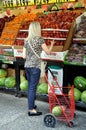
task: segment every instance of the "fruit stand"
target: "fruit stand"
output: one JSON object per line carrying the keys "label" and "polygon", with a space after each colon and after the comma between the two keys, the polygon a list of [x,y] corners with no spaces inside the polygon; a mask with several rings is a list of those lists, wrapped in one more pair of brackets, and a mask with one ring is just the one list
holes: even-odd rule
{"label": "fruit stand", "polygon": [[[20,73],[21,69],[24,70],[24,61],[22,57],[22,50],[24,43],[24,38],[26,38],[29,32],[28,33],[28,28],[31,21],[39,21],[42,27],[42,35],[48,47],[50,45],[50,41],[53,40],[55,41],[55,47],[54,45],[52,56],[55,56],[59,54],[61,55],[62,53],[62,57],[61,61],[60,59],[54,60],[56,59],[49,60],[49,56],[47,60],[49,66],[50,65],[62,66],[64,71],[63,82],[64,85],[68,85],[68,83],[71,83],[72,85],[74,77],[78,74],[78,72],[74,73],[76,72],[73,73],[73,71],[69,72],[74,65],[75,68],[74,64],[68,65],[70,64],[66,64],[67,61],[63,62],[64,56],[63,51],[66,51],[70,46],[69,41],[72,42],[71,40],[73,33],[73,31],[70,35],[69,34],[71,26],[72,22],[76,20],[77,17],[81,15],[84,11],[85,10],[75,10],[71,9],[73,10],[62,10],[45,13],[44,12],[38,13],[40,12],[35,13],[31,12],[27,12],[27,10],[20,11],[17,13],[14,13],[10,16],[4,16],[0,18],[0,58],[1,64],[8,64],[8,70],[9,66],[14,66],[15,70],[14,68],[15,73],[14,75],[16,79],[16,84],[14,88],[11,88],[15,90],[16,88],[16,95],[18,96],[19,93],[21,93],[20,84]],[[75,40],[78,39],[74,37],[73,40],[77,42],[79,40]],[[83,68],[83,66],[77,66],[78,69],[78,67]],[[72,77],[69,75],[72,74]],[[71,80],[68,78],[71,77]],[[46,23],[45,21],[44,19],[46,19]],[[4,89],[6,88],[4,87],[3,87]],[[2,23],[3,20],[3,25]],[[42,59],[44,58],[43,56]],[[85,69],[85,64],[84,67]],[[17,12],[17,10],[15,11]],[[67,36],[69,35],[69,37]],[[81,75],[81,72],[80,73]],[[83,76],[83,73],[82,74]]]}

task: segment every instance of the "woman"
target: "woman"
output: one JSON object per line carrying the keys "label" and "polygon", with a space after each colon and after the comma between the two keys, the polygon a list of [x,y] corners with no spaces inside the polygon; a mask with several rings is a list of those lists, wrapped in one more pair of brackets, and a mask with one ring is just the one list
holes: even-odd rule
{"label": "woman", "polygon": [[[23,54],[23,58],[27,59],[25,61],[25,67],[26,75],[28,82],[29,86],[28,87],[28,115],[31,116],[37,116],[42,114],[42,112],[38,112],[36,109],[37,106],[35,105],[36,89],[39,82],[41,70],[40,71],[41,63],[41,59],[39,58],[42,51],[43,49],[47,54],[51,54],[50,53],[52,50],[54,43],[54,41],[51,42],[51,44],[50,48],[47,48],[47,47],[44,40],[41,35],[41,28],[40,23],[35,21],[36,22],[31,22],[30,26],[29,24],[29,29],[28,36],[25,40],[24,43]],[[36,56],[39,55],[39,57]]]}

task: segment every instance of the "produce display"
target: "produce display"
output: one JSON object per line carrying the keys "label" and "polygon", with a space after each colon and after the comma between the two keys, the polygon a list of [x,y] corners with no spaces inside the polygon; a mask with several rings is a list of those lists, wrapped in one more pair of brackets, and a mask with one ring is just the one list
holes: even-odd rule
{"label": "produce display", "polygon": [[66,56],[65,55],[64,63],[69,64],[82,65],[84,60],[84,56],[86,55],[86,45],[84,44],[85,45],[75,43],[71,45],[68,52]]}
{"label": "produce display", "polygon": [[[76,103],[78,102],[82,102],[83,103],[82,106],[84,103],[86,108],[86,78],[85,78],[82,76],[76,76],[74,79],[74,99]],[[69,90],[69,98],[71,95],[71,90]]]}
{"label": "produce display", "polygon": [[16,78],[13,76],[8,76],[7,70],[6,69],[2,69],[1,67],[0,72],[0,88],[4,87],[7,88],[14,88],[16,84]]}
{"label": "produce display", "polygon": [[9,22],[14,19],[15,15],[13,15],[9,17],[7,16],[3,16],[5,17],[0,18],[0,37],[2,33],[5,26],[5,23],[8,22]]}
{"label": "produce display", "polygon": [[0,43],[2,43],[4,45],[13,45],[18,31],[20,27],[20,24],[11,23],[7,23],[6,26],[5,26],[1,36]]}
{"label": "produce display", "polygon": [[[34,21],[36,21],[40,22],[42,29],[42,35],[45,39],[47,45],[51,45],[50,44],[51,39],[54,39],[55,41],[55,45],[64,45],[64,40],[62,40],[67,38],[68,34],[68,32],[70,28],[71,23],[79,16],[82,14],[82,10],[81,12],[71,11],[60,11],[56,12],[52,12],[46,15],[46,14],[37,15],[37,13],[35,18]],[[24,43],[24,41],[23,41],[26,36],[27,38],[28,33],[27,31],[30,23],[31,21],[32,20],[25,22],[24,21],[21,27],[19,32],[18,33],[17,37],[14,44],[17,45],[23,45]],[[59,31],[58,29],[63,29],[63,31]],[[46,23],[45,21],[44,19],[46,19]],[[60,39],[55,39],[58,38]],[[62,39],[60,38],[64,38]]]}
{"label": "produce display", "polygon": [[84,12],[83,14],[78,17],[77,16],[76,23],[76,28],[73,39],[72,43],[69,49],[69,51],[64,60],[64,63],[69,64],[82,65],[86,64],[86,59],[85,61],[86,53],[86,43],[85,45],[86,41],[86,25],[85,27],[86,21],[86,13]]}
{"label": "produce display", "polygon": [[3,45],[12,45],[10,46],[15,45],[14,43],[18,32],[20,27],[24,20],[25,23],[25,21],[29,21],[29,20],[33,21],[36,16],[35,14],[28,13],[24,13],[15,17],[15,15],[12,16],[14,17],[10,16],[12,17],[11,20],[8,21],[11,21],[6,23],[1,36],[0,39],[0,44]]}
{"label": "produce display", "polygon": [[74,35],[75,37],[80,38],[85,38],[86,36],[86,16],[84,15],[82,15],[81,18],[81,20],[78,26],[76,33]]}
{"label": "produce display", "polygon": [[[28,31],[29,26],[30,22],[35,21],[36,21],[40,22],[42,29],[42,35],[44,38],[47,45],[50,45],[50,42],[53,38],[55,41],[55,45],[64,46],[66,38],[67,38],[71,24],[75,19],[83,13],[83,11],[65,10],[60,10],[62,11],[55,12],[51,12],[47,14],[43,14],[27,13],[18,14],[18,16],[15,16],[15,13],[14,15],[9,17],[5,16],[4,18],[0,18],[0,44],[2,45],[19,46],[23,46],[24,44],[24,38],[26,38],[29,32]],[[75,41],[73,39],[73,43],[70,48],[65,58],[65,63],[78,64],[83,64],[83,59],[86,53],[86,47],[85,45],[77,44],[78,43],[83,43],[79,40],[81,42]],[[74,87],[74,93],[75,101],[81,101],[86,104],[86,79],[83,77],[77,76],[79,77],[75,77],[74,82],[75,89]],[[16,78],[12,76],[7,76],[7,72],[6,69],[0,69],[0,87],[5,87],[10,89],[11,88],[15,88],[16,84]],[[81,18],[81,22],[80,22],[78,27],[74,35],[74,38],[85,38],[86,36],[86,31],[85,33],[86,27],[85,29],[86,16],[82,16]],[[48,84],[46,83],[42,83],[37,85],[37,93],[40,94],[48,94]],[[20,77],[20,86],[19,86],[21,91],[27,91],[28,87],[28,82],[24,76],[22,74]],[[52,113],[56,116],[60,116],[61,115],[63,110],[60,106],[57,106],[52,109]],[[46,19],[46,23],[45,21]],[[61,32],[60,30],[61,28]]]}
{"label": "produce display", "polygon": [[[49,15],[44,14],[40,14],[40,16],[37,12],[37,14],[33,13],[27,13],[27,12],[20,14],[17,16],[14,15],[9,17],[5,16],[4,20],[5,22],[7,18],[7,21],[2,32],[2,34],[0,38],[0,44],[5,45],[22,45],[24,44],[23,40],[25,40],[20,38],[24,38],[27,37],[28,32],[27,32],[29,25],[31,21],[39,21],[42,27],[42,29],[50,28],[53,29],[61,29],[68,30],[65,32],[61,32],[54,30],[42,30],[42,36],[45,37],[46,41],[47,45],[50,45],[50,39],[46,39],[46,38],[50,37],[51,38],[66,38],[68,34],[68,31],[72,22],[74,20],[80,15],[82,14],[82,10],[81,12],[71,11],[57,11],[59,12],[54,12],[47,14]],[[57,43],[55,44],[57,45],[59,44],[60,45],[64,44],[64,41],[60,40],[58,41],[56,40]],[[46,19],[46,22],[43,20]]]}

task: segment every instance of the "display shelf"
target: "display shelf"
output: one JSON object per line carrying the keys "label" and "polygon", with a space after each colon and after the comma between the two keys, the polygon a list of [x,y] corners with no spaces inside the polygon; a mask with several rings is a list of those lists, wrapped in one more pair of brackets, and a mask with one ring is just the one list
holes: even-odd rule
{"label": "display shelf", "polygon": [[76,65],[81,66],[86,66],[86,45],[85,44],[81,44],[73,43],[70,47],[70,48],[68,52],[65,56],[64,60],[64,64],[69,64],[74,65],[78,66]]}
{"label": "display shelf", "polygon": [[[43,37],[44,39],[57,40],[66,40],[66,38],[57,38],[51,37],[53,38],[49,37]],[[86,38],[73,38],[73,41],[80,41],[78,42],[83,41],[83,44],[85,40],[86,41]],[[26,38],[15,38],[18,39],[24,40]],[[85,42],[85,43],[86,43],[86,42]]]}
{"label": "display shelf", "polygon": [[[18,96],[20,92],[21,93],[21,90],[20,90],[20,70],[22,66],[24,67],[24,59],[22,57],[15,57],[17,59],[14,61],[14,65],[15,65],[15,76],[16,76],[16,95]],[[50,32],[50,31],[57,31],[57,32],[62,32],[62,33],[64,32],[64,33],[68,33],[70,31],[66,29],[53,29],[53,28],[45,28],[45,29],[42,29],[43,31],[47,31]],[[44,37],[44,39],[49,39],[49,40],[57,40],[57,41],[63,41],[66,40],[66,38],[54,38],[54,37]],[[16,36],[16,40],[24,40],[25,37],[22,38],[22,37],[18,37]],[[19,31],[21,32],[22,31],[22,32],[27,32],[28,30],[21,30],[21,29]],[[56,65],[58,65],[58,62],[55,61],[53,61],[53,64],[55,64],[54,62],[56,62]],[[61,64],[62,64],[62,61]],[[15,47],[15,45],[14,46]],[[49,62],[49,61],[48,62]],[[60,63],[60,62],[59,63]],[[43,96],[43,95],[42,96]]]}
{"label": "display shelf", "polygon": [[[20,82],[20,71],[23,66],[24,69],[24,62],[25,62],[23,58],[22,57],[18,57],[18,59],[17,57],[15,62],[14,60],[15,71],[16,75],[15,73],[16,79],[16,89],[14,89],[16,96],[19,96],[21,94],[26,94],[26,92],[21,91],[19,86]],[[65,68],[67,69],[67,73],[66,71],[64,66],[66,66],[66,64],[62,62],[61,63],[61,64],[63,68],[64,73],[64,77],[63,82],[64,86],[67,86],[69,81],[71,80],[69,79],[70,77],[72,81],[75,75],[77,75],[77,74],[76,70],[74,73],[72,72],[71,71],[69,76],[69,70],[72,70],[68,68]],[[57,29],[47,28],[45,29],[41,29],[44,31],[48,31],[48,32],[52,31],[56,31],[61,32],[59,31],[66,33],[67,32],[68,34],[69,30]],[[62,41],[66,41],[66,38],[62,37],[63,38],[59,38],[55,37],[57,38],[53,37],[42,37],[45,39],[51,40],[55,40],[60,41],[58,40]],[[44,94],[36,94],[37,98],[44,99],[48,98],[48,95]],[[60,66],[60,61],[58,64],[58,60],[56,63],[56,61],[52,63],[52,61],[47,61],[49,66],[50,65],[52,64],[53,65],[58,65],[59,64]],[[77,102],[76,104],[77,106],[81,106],[81,105],[86,108],[85,104],[84,104],[81,102]],[[74,41],[82,40],[82,41],[84,40],[79,38],[73,38]],[[25,39],[20,37],[16,37],[16,40],[23,40]],[[21,32],[27,32],[27,30],[18,30]],[[70,66],[75,66],[73,64]],[[11,91],[10,88],[8,91]],[[85,41],[86,39],[86,38],[84,38]],[[7,89],[5,90],[7,91]],[[81,66],[82,68],[82,65]]]}
{"label": "display shelf", "polygon": [[[65,41],[67,39],[65,38],[57,38],[51,37],[53,38],[49,37],[44,37],[42,38],[52,40]],[[24,40],[26,38],[15,38],[18,40],[19,39],[20,40]]]}
{"label": "display shelf", "polygon": [[78,107],[85,108],[86,110],[86,103],[85,103],[81,101],[76,101],[75,103],[77,108]]}
{"label": "display shelf", "polygon": [[86,41],[86,38],[73,38],[74,41]]}
{"label": "display shelf", "polygon": [[[64,42],[66,39],[68,35],[69,29],[62,29],[56,28],[58,29],[50,28],[43,28],[42,31],[42,37],[44,38],[47,45],[50,45],[50,41],[53,40],[56,42],[60,42],[58,43],[59,45],[61,41],[61,45],[65,43]],[[19,44],[23,45],[24,43],[24,38],[25,40],[27,33],[28,35],[29,30],[25,29],[21,29],[21,27],[15,41],[15,45],[19,45],[17,44],[21,45]],[[46,41],[47,40],[49,41]]]}
{"label": "display shelf", "polygon": [[12,94],[16,96],[16,89],[10,89],[4,88],[0,88],[0,92],[3,93]]}
{"label": "display shelf", "polygon": [[[8,88],[5,86],[0,86],[0,91],[3,92],[8,93],[6,92],[10,93],[14,93],[16,96],[16,94],[18,90],[17,81],[16,84],[14,87],[15,88]],[[7,65],[7,68],[11,68],[14,69],[15,72],[16,67],[14,62],[13,64],[7,63],[3,63]],[[3,62],[4,61],[0,60],[0,64],[2,67]],[[17,73],[15,73],[15,78],[17,75]],[[10,76],[13,76],[11,74],[13,73],[11,73]]]}
{"label": "display shelf", "polygon": [[[69,64],[64,64],[64,69],[63,67],[64,73],[64,79],[63,77],[64,86],[67,86],[69,84],[74,84],[74,82],[73,82],[75,77],[78,76],[82,76],[86,78],[86,66],[80,65],[82,66],[76,65],[78,66]],[[75,101],[75,104],[77,108],[86,109],[86,104],[81,101],[77,101],[76,103]]]}
{"label": "display shelf", "polygon": [[[42,31],[57,31],[64,32],[68,32],[70,30],[66,29],[60,29],[48,28],[44,28],[46,29],[42,29]],[[29,32],[29,30],[24,30],[20,29],[20,32]]]}

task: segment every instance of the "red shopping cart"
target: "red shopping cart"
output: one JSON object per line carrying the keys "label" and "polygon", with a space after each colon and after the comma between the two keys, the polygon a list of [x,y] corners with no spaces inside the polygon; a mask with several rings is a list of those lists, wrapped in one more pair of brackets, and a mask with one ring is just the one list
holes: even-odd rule
{"label": "red shopping cart", "polygon": [[[57,79],[55,77],[50,69],[48,67],[48,69],[52,75],[53,76],[53,80],[57,83],[55,85],[50,83],[48,80],[47,73],[45,73],[45,77],[48,83],[48,95],[49,101],[50,113],[45,114],[44,119],[44,124],[48,127],[55,127],[56,121],[57,118],[58,120],[66,122],[69,127],[73,127],[74,125],[73,118],[74,120],[75,112],[75,108],[74,93],[74,88],[73,84],[70,88],[68,87],[63,87],[59,86]],[[61,115],[57,116],[57,115],[52,114],[52,111],[55,106],[60,106],[62,112]],[[59,89],[60,93],[57,94],[56,89]]]}

